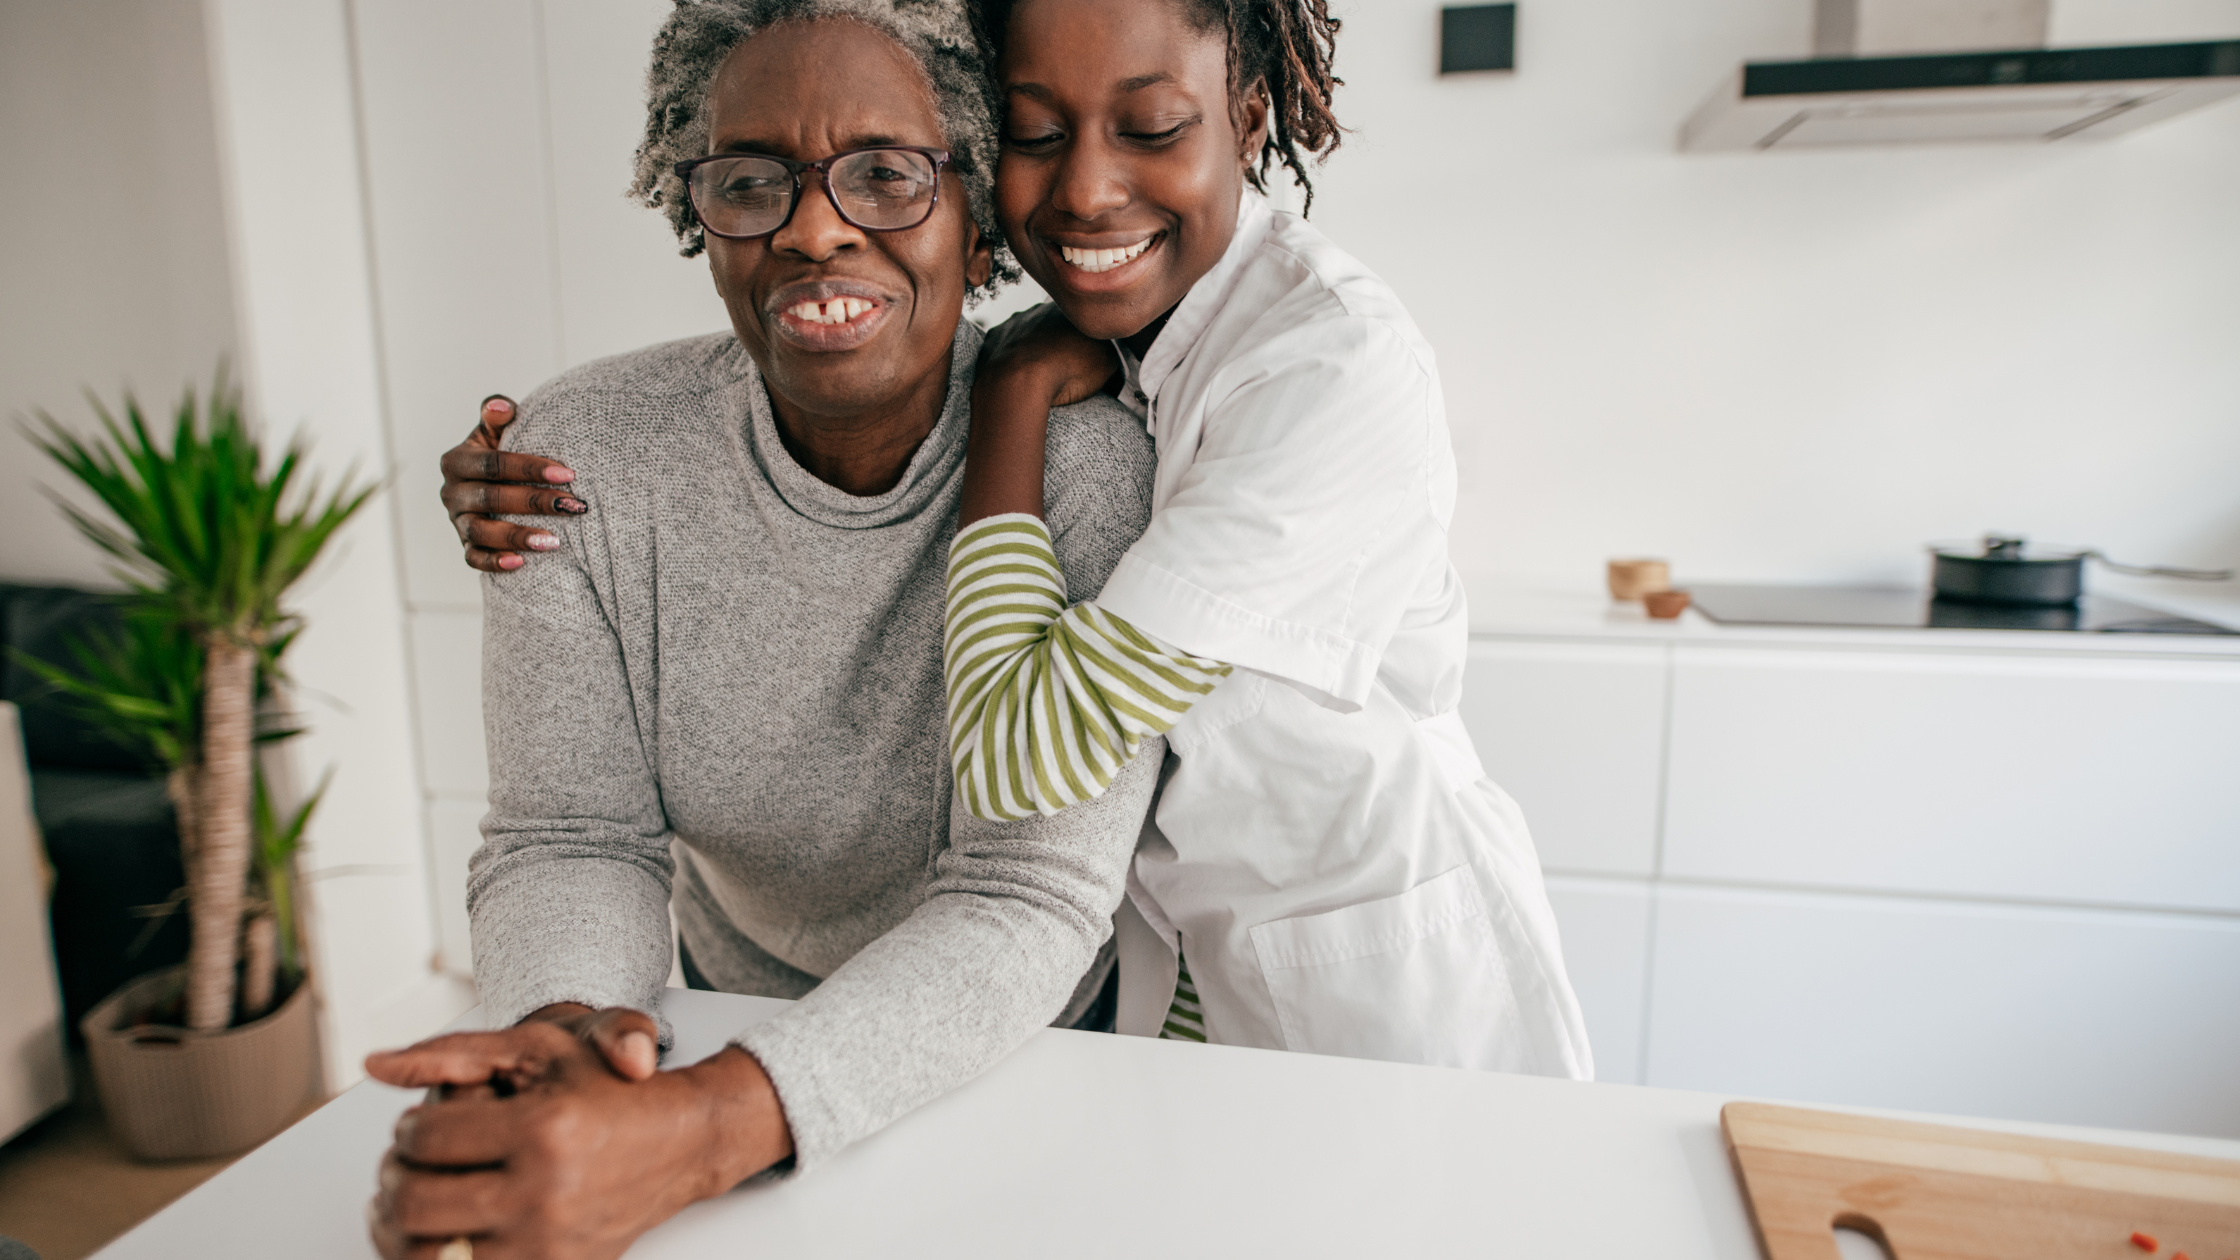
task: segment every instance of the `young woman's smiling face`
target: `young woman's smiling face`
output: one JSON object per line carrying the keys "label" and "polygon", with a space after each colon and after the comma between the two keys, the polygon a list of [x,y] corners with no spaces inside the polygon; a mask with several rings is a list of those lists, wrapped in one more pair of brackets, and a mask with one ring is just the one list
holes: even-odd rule
{"label": "young woman's smiling face", "polygon": [[996,177],[997,214],[1020,262],[1082,332],[1097,338],[1128,338],[1152,325],[1219,261],[1234,234],[1247,154],[1258,152],[1265,126],[1265,104],[1256,92],[1248,96],[1241,129],[1229,109],[1225,33],[1194,30],[1177,4],[1122,0],[1021,0],[1011,13],[997,70],[1007,101],[1003,156]]}

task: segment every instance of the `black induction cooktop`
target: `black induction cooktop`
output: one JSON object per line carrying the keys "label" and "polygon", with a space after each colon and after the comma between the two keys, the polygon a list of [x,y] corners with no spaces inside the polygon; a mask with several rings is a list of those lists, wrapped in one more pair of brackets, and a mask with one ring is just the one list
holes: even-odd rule
{"label": "black induction cooktop", "polygon": [[2238,630],[2099,595],[2086,595],[2072,606],[2034,607],[1973,604],[1933,598],[1924,589],[1899,587],[1774,585],[1696,585],[1689,587],[1694,608],[1720,624],[1844,627],[1945,628],[2144,634],[2236,635]]}

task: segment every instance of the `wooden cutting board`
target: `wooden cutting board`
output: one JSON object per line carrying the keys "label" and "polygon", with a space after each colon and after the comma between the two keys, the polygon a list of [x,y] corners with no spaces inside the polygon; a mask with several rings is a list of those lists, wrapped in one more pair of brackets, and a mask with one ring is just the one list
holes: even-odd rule
{"label": "wooden cutting board", "polygon": [[[1771,1260],[1840,1260],[1832,1230],[1839,1225],[1877,1237],[1898,1260],[2142,1260],[2149,1256],[2211,1260],[2240,1259],[2240,1162],[1964,1129],[1737,1101],[1722,1108],[1722,1128],[1745,1187],[1759,1241]],[[2154,1239],[2154,1252],[2132,1241],[2135,1232]]]}

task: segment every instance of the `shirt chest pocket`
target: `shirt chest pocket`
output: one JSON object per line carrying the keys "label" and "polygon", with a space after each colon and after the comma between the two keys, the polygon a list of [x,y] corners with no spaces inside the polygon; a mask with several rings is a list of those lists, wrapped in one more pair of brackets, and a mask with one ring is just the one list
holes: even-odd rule
{"label": "shirt chest pocket", "polygon": [[1519,1013],[1473,871],[1465,864],[1397,895],[1319,914],[1259,924],[1249,934],[1277,1013],[1286,1050],[1464,1068],[1515,1070]]}

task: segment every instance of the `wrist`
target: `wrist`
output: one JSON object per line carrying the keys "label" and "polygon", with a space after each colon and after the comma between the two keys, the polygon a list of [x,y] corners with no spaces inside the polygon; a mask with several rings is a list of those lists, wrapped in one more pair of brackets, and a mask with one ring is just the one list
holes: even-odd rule
{"label": "wrist", "polygon": [[775,1085],[757,1059],[734,1044],[711,1057],[675,1072],[692,1086],[701,1113],[705,1166],[710,1175],[701,1198],[720,1194],[793,1154],[793,1141]]}
{"label": "wrist", "polygon": [[1060,365],[1039,360],[1028,359],[1001,365],[982,372],[975,379],[976,413],[981,399],[1000,410],[1002,419],[1041,421],[1063,396],[1068,377]]}
{"label": "wrist", "polygon": [[959,525],[967,525],[988,516],[1017,512],[1040,515],[1043,509],[1043,480],[1050,401],[1031,377],[993,372],[975,382],[965,476],[959,504]]}
{"label": "wrist", "polygon": [[544,1022],[569,1025],[582,1017],[593,1013],[594,1008],[585,1004],[569,1001],[564,1001],[546,1005],[522,1017],[517,1023]]}

